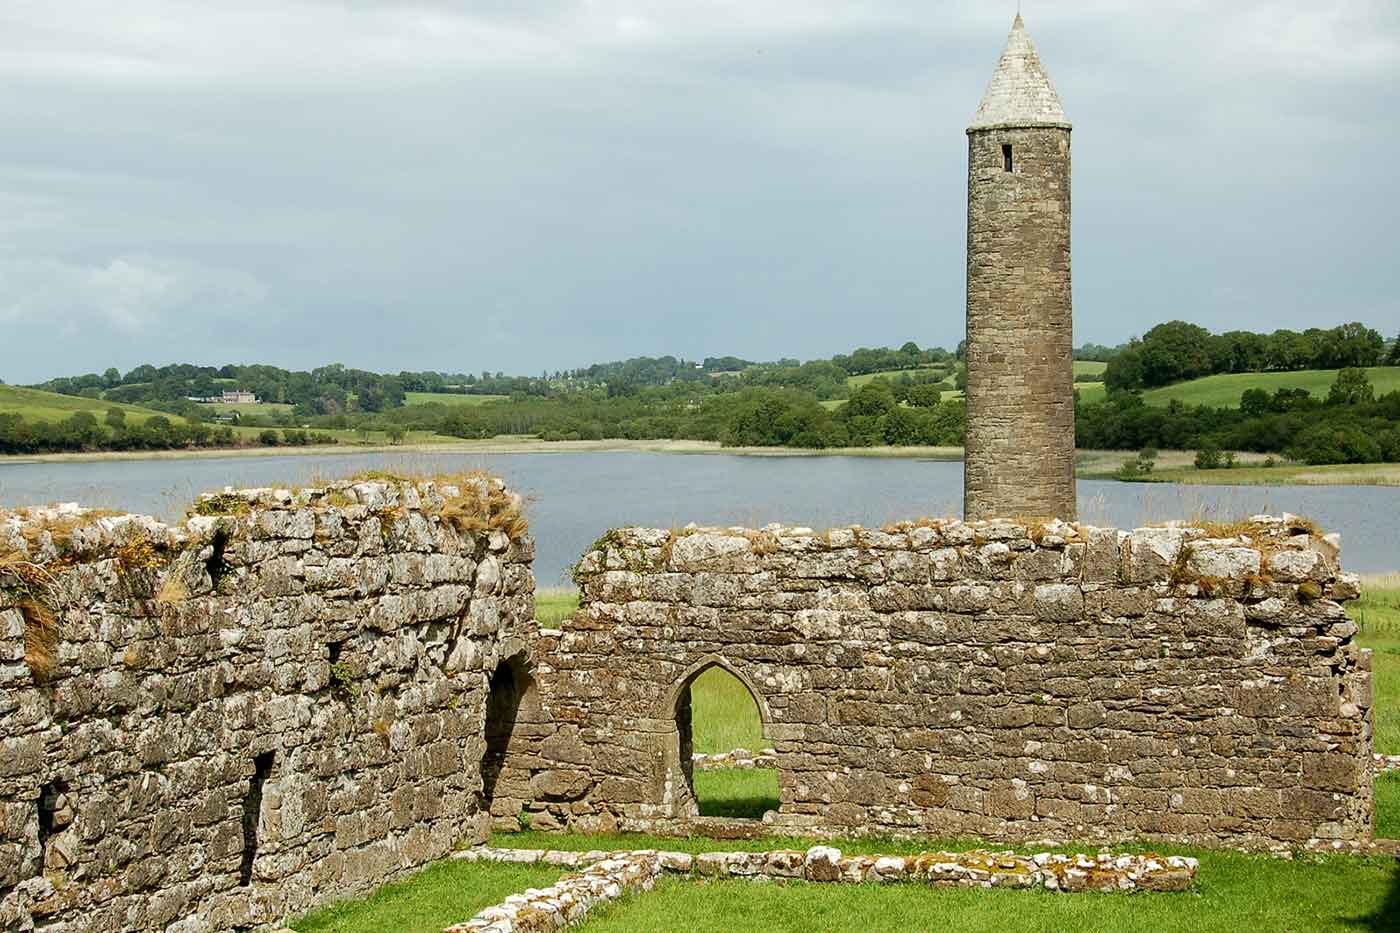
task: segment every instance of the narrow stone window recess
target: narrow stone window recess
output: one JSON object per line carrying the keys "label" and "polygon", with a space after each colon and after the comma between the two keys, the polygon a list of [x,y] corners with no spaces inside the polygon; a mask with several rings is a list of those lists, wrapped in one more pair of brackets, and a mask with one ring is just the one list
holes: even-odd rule
{"label": "narrow stone window recess", "polygon": [[255,772],[251,780],[249,790],[243,801],[242,826],[243,834],[243,846],[240,870],[240,885],[246,887],[251,884],[253,868],[257,853],[258,840],[257,835],[261,808],[263,787],[272,771],[274,762],[274,752],[259,754],[254,760]]}
{"label": "narrow stone window recess", "polygon": [[1004,172],[1013,172],[1014,168],[1013,153],[1013,147],[1009,144],[1005,144],[1001,146],[1002,151]]}
{"label": "narrow stone window recess", "polygon": [[205,567],[211,581],[211,585],[217,590],[221,580],[228,570],[224,555],[229,539],[229,535],[224,529],[220,528],[215,533],[211,543],[211,555],[206,562]]}
{"label": "narrow stone window recess", "polygon": [[37,805],[38,809],[38,841],[42,852],[47,856],[48,843],[55,833],[67,826],[72,820],[73,813],[66,786],[59,780],[44,785],[41,789]]}

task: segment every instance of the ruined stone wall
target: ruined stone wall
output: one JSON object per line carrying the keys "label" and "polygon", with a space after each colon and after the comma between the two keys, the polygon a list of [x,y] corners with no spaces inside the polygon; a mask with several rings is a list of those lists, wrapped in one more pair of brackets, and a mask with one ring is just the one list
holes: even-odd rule
{"label": "ruined stone wall", "polygon": [[1366,840],[1372,826],[1369,653],[1358,648],[1340,602],[1357,595],[1356,577],[1339,573],[1335,545],[1294,520],[1261,519],[1233,528],[1153,528],[1128,533],[1055,522],[1031,527],[1006,521],[921,523],[885,529],[617,530],[606,536],[578,567],[584,602],[558,632],[543,632],[532,649],[541,705],[555,727],[529,764],[543,793],[527,807],[533,821],[589,829],[688,829],[696,812],[682,734],[689,682],[704,669],[720,664],[752,691],[779,769],[781,809],[764,817],[770,830],[1009,838],[1163,838],[1209,844],[1277,845]]}
{"label": "ruined stone wall", "polygon": [[[1075,518],[1073,363],[1072,356],[1070,128],[1064,126],[980,127],[969,131],[967,266],[967,429],[965,467],[965,516],[968,520],[1016,516]],[[1003,145],[1011,148],[1013,171],[1005,171]]]}
{"label": "ruined stone wall", "polygon": [[481,775],[488,683],[499,662],[524,649],[533,620],[532,550],[516,499],[489,477],[465,477],[447,482],[372,480],[298,491],[254,490],[204,498],[183,527],[66,508],[0,516],[0,929],[201,931],[245,928],[373,888],[466,843],[482,841],[488,824]]}

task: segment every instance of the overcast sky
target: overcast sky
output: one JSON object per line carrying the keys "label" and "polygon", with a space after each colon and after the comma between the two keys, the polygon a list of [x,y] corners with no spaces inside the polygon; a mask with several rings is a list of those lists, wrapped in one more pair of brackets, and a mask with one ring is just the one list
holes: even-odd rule
{"label": "overcast sky", "polygon": [[[363,368],[532,373],[643,354],[821,357],[862,345],[955,345],[963,333],[967,125],[992,74],[1015,11],[1014,2],[903,0],[219,0],[4,0],[0,27],[0,378],[16,383],[148,362],[266,362],[301,369],[336,361]],[[1392,336],[1400,329],[1400,170],[1400,5],[1392,0],[1133,0],[1024,0],[1024,18],[1073,122],[1075,340],[1114,343],[1176,316],[1216,329],[1327,326],[1360,318]]]}

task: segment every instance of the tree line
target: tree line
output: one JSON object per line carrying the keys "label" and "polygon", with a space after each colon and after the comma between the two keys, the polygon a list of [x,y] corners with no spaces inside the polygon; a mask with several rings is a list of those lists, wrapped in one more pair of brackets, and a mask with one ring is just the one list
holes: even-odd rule
{"label": "tree line", "polygon": [[1134,339],[1109,359],[1103,382],[1109,391],[1153,388],[1216,374],[1370,367],[1386,364],[1400,366],[1400,339],[1388,349],[1381,333],[1356,321],[1329,329],[1312,328],[1301,332],[1281,329],[1267,335],[1237,330],[1216,335],[1198,325],[1173,320],[1150,329],[1139,339]]}

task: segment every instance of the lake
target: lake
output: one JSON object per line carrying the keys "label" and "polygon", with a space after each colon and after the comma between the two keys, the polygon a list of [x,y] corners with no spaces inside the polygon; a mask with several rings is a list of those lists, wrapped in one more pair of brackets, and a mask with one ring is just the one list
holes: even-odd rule
{"label": "lake", "polygon": [[[610,452],[488,455],[456,454],[363,454],[20,463],[0,463],[0,506],[18,506],[63,501],[151,514],[176,521],[196,494],[226,486],[304,485],[368,469],[431,471],[489,470],[529,498],[527,512],[537,544],[536,574],[541,587],[566,583],[568,566],[608,528],[627,524],[676,528],[686,524],[759,526],[774,521],[820,527],[856,523],[874,527],[896,519],[961,514],[962,463],[891,458],[705,455]],[[1343,535],[1345,567],[1362,573],[1400,570],[1400,547],[1396,541],[1400,491],[1392,487],[1340,486],[1237,487],[1123,483],[1079,481],[1080,518],[1089,523],[1126,528],[1181,517],[1236,518],[1264,512],[1293,511]]]}

